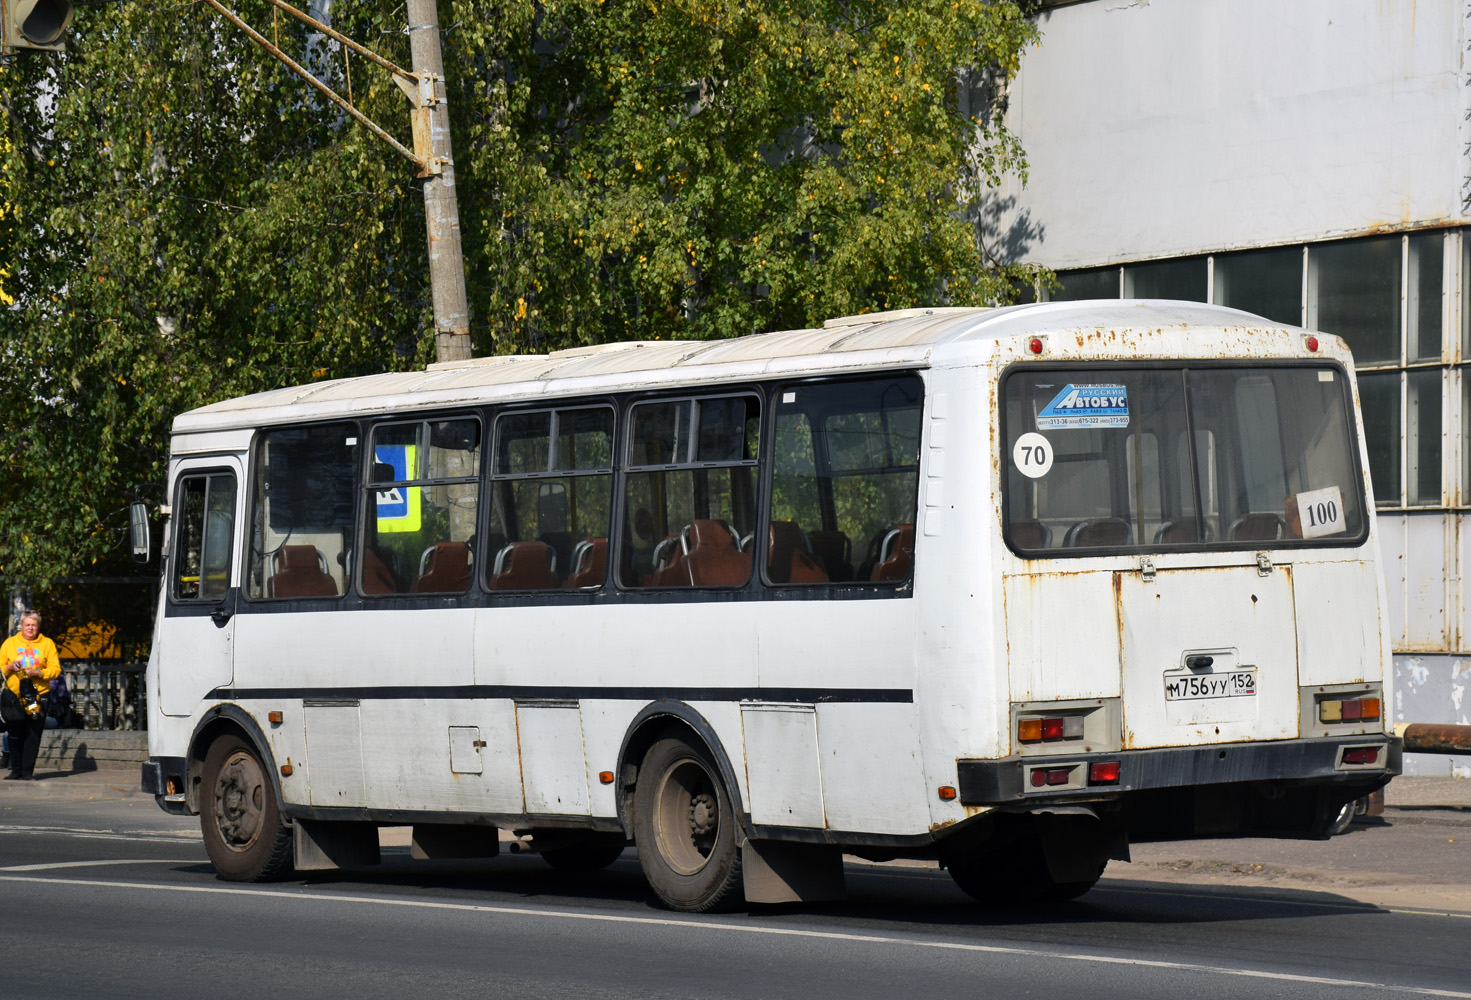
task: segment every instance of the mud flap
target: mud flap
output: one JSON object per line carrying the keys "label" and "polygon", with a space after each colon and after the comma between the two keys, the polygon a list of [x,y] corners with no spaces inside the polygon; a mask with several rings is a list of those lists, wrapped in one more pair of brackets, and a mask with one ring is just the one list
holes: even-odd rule
{"label": "mud flap", "polygon": [[766,840],[762,841],[747,840],[741,849],[744,892],[747,903],[830,902],[846,900],[841,850],[837,847]]}
{"label": "mud flap", "polygon": [[381,862],[377,824],[362,822],[332,822],[297,819],[295,823],[294,850],[294,867],[299,871],[323,870],[342,867],[353,867],[375,865]]}

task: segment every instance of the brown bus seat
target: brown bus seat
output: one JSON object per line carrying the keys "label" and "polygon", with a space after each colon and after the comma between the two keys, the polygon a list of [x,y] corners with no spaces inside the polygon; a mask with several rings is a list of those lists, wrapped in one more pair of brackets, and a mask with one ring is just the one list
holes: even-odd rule
{"label": "brown bus seat", "polygon": [[539,541],[524,541],[510,543],[498,553],[493,573],[488,584],[490,590],[540,590],[559,588],[560,580],[553,565],[554,555],[549,546]]}
{"label": "brown bus seat", "polygon": [[375,595],[399,593],[403,589],[396,575],[374,546],[367,546],[364,550],[361,587],[362,593]]}
{"label": "brown bus seat", "polygon": [[1228,539],[1234,541],[1266,541],[1283,539],[1286,534],[1286,525],[1282,516],[1272,511],[1249,512],[1235,519],[1229,528]]}
{"label": "brown bus seat", "polygon": [[875,582],[904,580],[910,576],[913,568],[914,524],[903,524],[889,531],[884,537],[880,550],[879,561],[870,573],[870,580]]}
{"label": "brown bus seat", "polygon": [[851,580],[854,574],[852,560],[852,542],[848,535],[840,530],[817,529],[809,532],[808,537],[812,553],[822,565],[829,580],[836,582]]}
{"label": "brown bus seat", "polygon": [[1016,546],[1026,549],[1044,549],[1050,547],[1052,535],[1050,528],[1040,520],[1034,519],[1024,519],[1010,523],[1010,530],[1011,539]]}
{"label": "brown bus seat", "polygon": [[604,537],[582,540],[573,550],[571,570],[563,587],[570,589],[599,586],[604,582],[606,574],[608,539]]}
{"label": "brown bus seat", "polygon": [[815,583],[828,582],[829,577],[817,560],[810,554],[807,536],[794,521],[775,521],[770,524],[767,574],[773,583]]}
{"label": "brown bus seat", "polygon": [[461,593],[469,589],[471,578],[471,557],[469,545],[464,542],[438,542],[425,556],[428,562],[428,570],[416,579],[410,588],[412,593]]}
{"label": "brown bus seat", "polygon": [[1127,545],[1132,541],[1132,530],[1128,522],[1118,517],[1110,516],[1078,522],[1071,527],[1065,536],[1064,545],[1068,547],[1107,547]]}
{"label": "brown bus seat", "polygon": [[267,592],[270,597],[299,597],[338,596],[338,589],[334,580],[323,568],[323,563],[317,548],[312,544],[283,545],[277,556],[277,572],[268,579]]}
{"label": "brown bus seat", "polygon": [[734,532],[725,522],[711,519],[697,519],[686,525],[681,534],[681,545],[684,551],[684,563],[690,586],[738,586],[746,583],[750,577],[752,559],[751,552],[740,552]]}

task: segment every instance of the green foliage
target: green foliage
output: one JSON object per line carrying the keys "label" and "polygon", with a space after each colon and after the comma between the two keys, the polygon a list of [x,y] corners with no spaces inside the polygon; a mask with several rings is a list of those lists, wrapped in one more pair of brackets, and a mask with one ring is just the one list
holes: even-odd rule
{"label": "green foliage", "polygon": [[[440,6],[473,336],[479,353],[539,350],[625,338],[710,338],[815,324],[832,315],[927,304],[1003,301],[1030,272],[990,261],[978,237],[979,200],[1004,171],[1025,169],[1015,141],[991,119],[990,85],[1005,80],[1037,33],[1021,1],[649,0],[453,0]],[[0,67],[0,290],[1,335],[0,579],[41,581],[117,564],[122,537],[117,512],[141,484],[161,482],[172,415],[205,402],[282,385],[422,365],[433,353],[422,201],[410,167],[203,5],[133,4],[79,7],[66,54],[29,54]],[[380,0],[341,0],[331,6],[335,26],[404,66],[410,61],[401,5]],[[256,0],[241,0],[237,12],[345,93],[342,51]],[[407,102],[385,73],[354,57],[350,83],[355,104],[407,142]]]}

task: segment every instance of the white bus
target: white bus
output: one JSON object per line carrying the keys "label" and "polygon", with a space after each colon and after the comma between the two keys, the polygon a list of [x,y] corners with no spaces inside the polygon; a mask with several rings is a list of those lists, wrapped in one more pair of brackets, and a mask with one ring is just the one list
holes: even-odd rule
{"label": "white bus", "polygon": [[610,863],[631,841],[657,898],[682,911],[842,895],[842,856],[938,859],[967,893],[986,901],[1059,900],[1085,893],[1132,841],[1237,834],[1320,835],[1342,806],[1398,772],[1401,750],[1384,723],[1385,603],[1351,358],[1340,340],[1217,307],[1158,300],[900,311],[832,320],[822,328],[711,342],[620,343],[533,356],[496,357],[272,391],[188,411],[173,424],[161,603],[148,677],[150,755],[143,782],[167,811],[200,814],[208,853],[222,877],[243,881],[379,860],[379,827],[411,826],[416,857],[488,857],[508,830],[557,867],[590,870]]}

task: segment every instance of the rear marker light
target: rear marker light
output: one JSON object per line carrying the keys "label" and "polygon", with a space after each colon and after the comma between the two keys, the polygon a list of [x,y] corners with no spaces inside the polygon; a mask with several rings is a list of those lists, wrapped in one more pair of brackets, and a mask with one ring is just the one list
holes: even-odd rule
{"label": "rear marker light", "polygon": [[1041,339],[1033,337],[1029,343],[1029,348],[1032,354],[1040,354],[1043,349],[1043,343]]}
{"label": "rear marker light", "polygon": [[1117,761],[1095,762],[1089,765],[1089,784],[1117,784],[1120,778],[1121,763]]}
{"label": "rear marker light", "polygon": [[1342,760],[1344,764],[1373,764],[1377,762],[1379,747],[1362,747],[1360,748],[1351,748],[1344,751]]}
{"label": "rear marker light", "polygon": [[1319,718],[1321,722],[1330,723],[1357,721],[1369,721],[1379,719],[1381,710],[1381,700],[1375,696],[1365,698],[1341,700],[1337,699],[1325,700],[1319,703]]}
{"label": "rear marker light", "polygon": [[1312,336],[1308,336],[1306,339],[1306,346],[1308,351],[1313,352],[1317,352],[1319,348],[1319,343],[1316,337]]}

